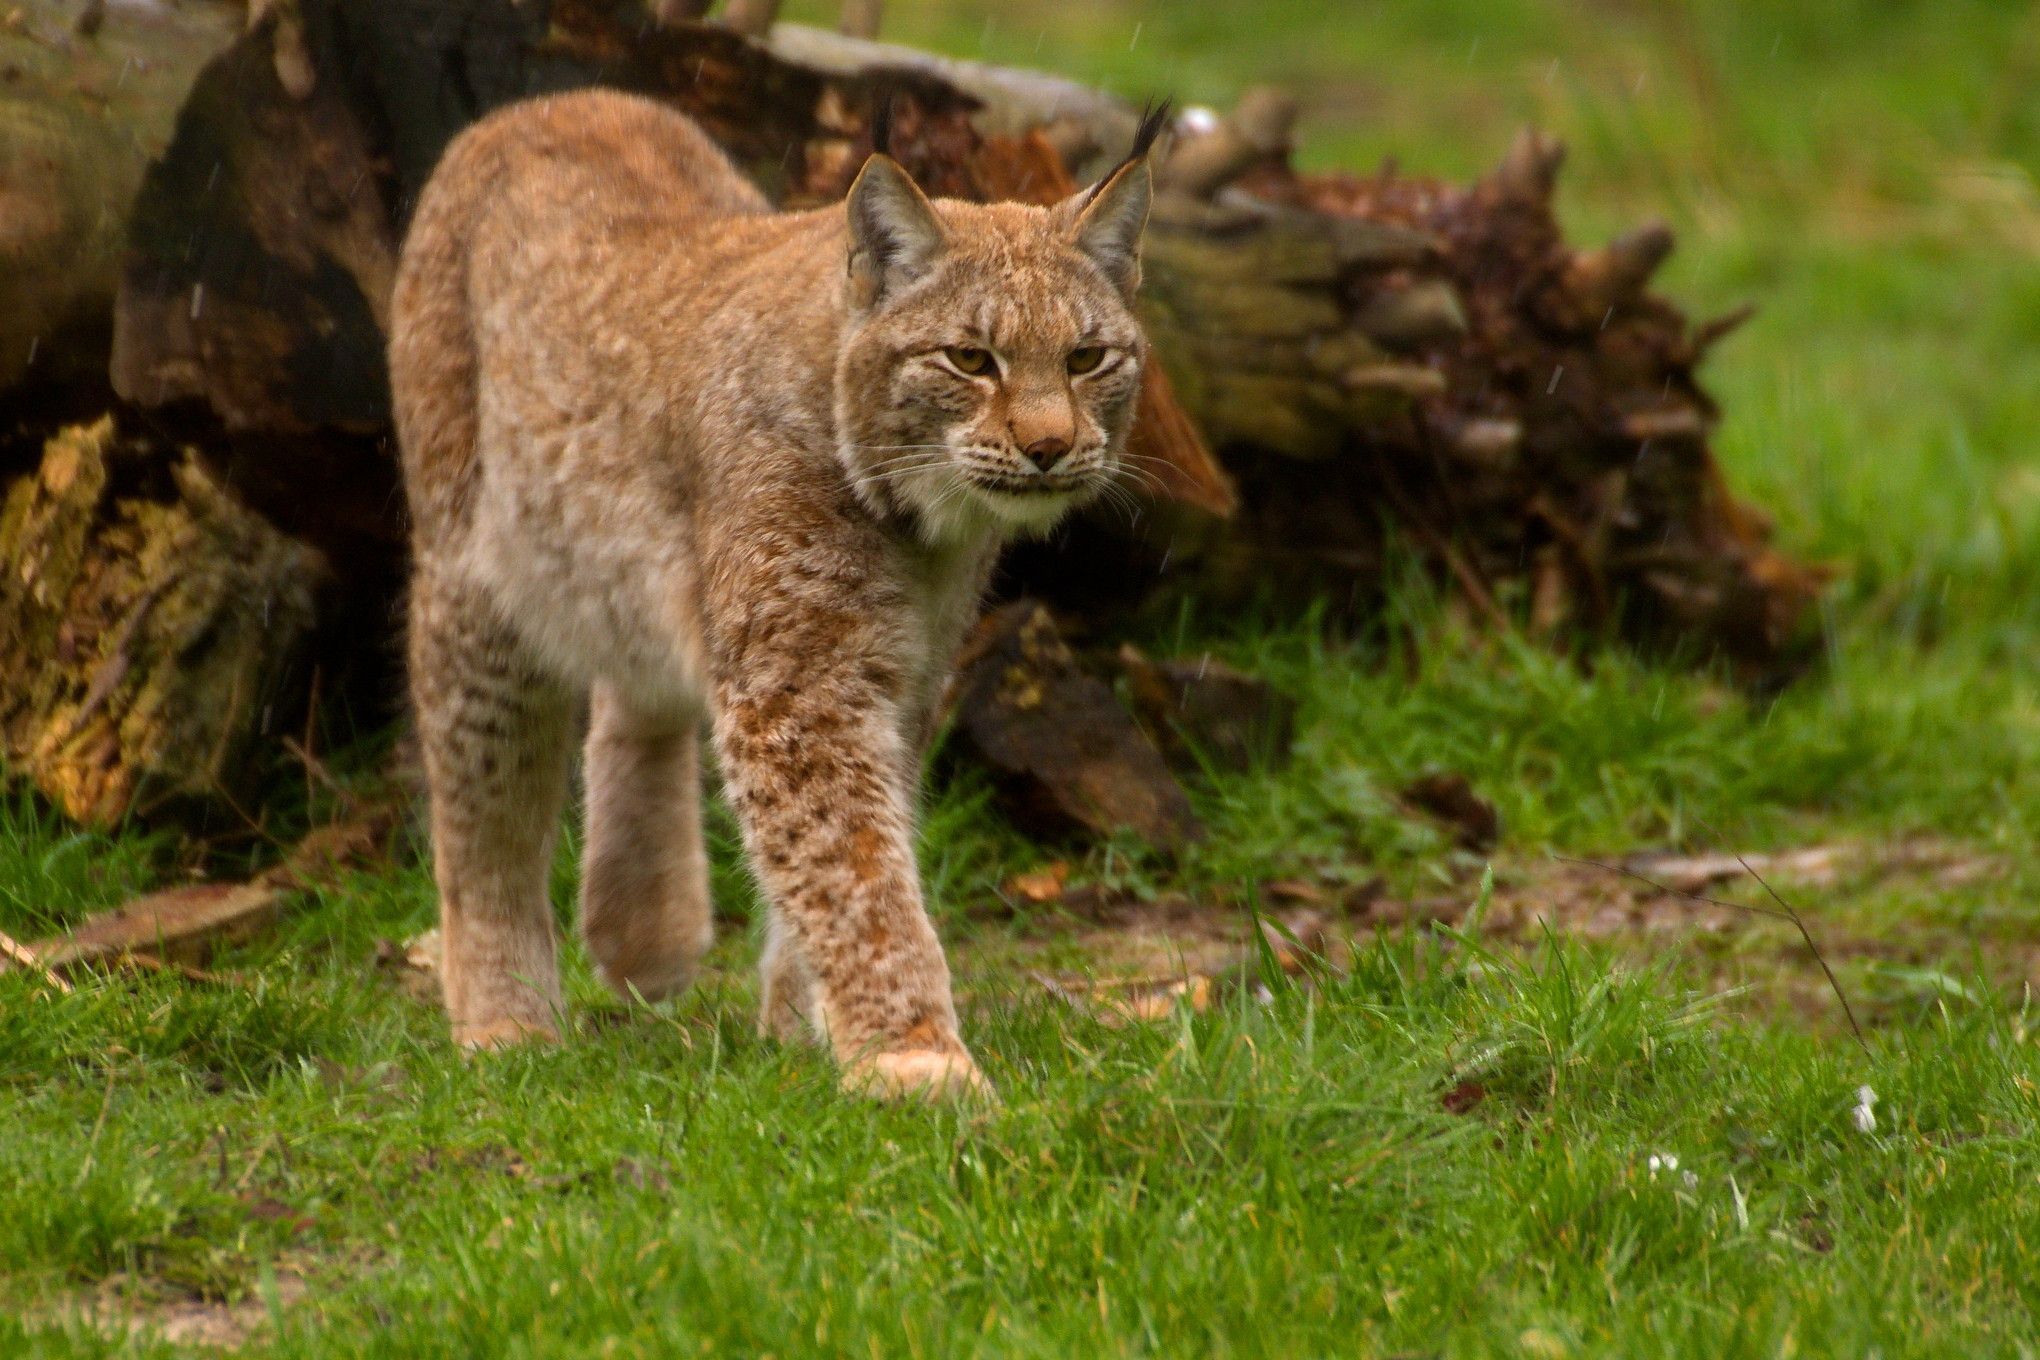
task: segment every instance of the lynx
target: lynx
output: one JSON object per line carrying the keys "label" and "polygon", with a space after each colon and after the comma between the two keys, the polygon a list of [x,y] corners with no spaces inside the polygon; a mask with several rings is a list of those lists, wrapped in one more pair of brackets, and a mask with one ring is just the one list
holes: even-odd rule
{"label": "lynx", "polygon": [[687,987],[712,939],[697,744],[705,728],[769,914],[761,967],[762,1029],[781,1038],[824,1038],[853,1090],[940,1095],[989,1089],[960,1036],[946,959],[922,903],[914,846],[920,756],[952,658],[1002,542],[1043,531],[1118,477],[1146,349],[1131,309],[1151,188],[1146,154],[1160,118],[1149,118],[1130,158],[1091,189],[1053,207],[929,200],[895,160],[873,153],[842,205],[777,213],[692,122],[664,105],[617,93],[584,91],[499,110],[456,138],[421,195],[402,255],[392,308],[391,380],[414,533],[408,655],[442,913],[445,999],[457,1043],[472,1049],[557,1037],[561,1002],[546,880],[575,741],[583,740],[586,822],[579,927],[599,975],[616,992],[657,1000]]}

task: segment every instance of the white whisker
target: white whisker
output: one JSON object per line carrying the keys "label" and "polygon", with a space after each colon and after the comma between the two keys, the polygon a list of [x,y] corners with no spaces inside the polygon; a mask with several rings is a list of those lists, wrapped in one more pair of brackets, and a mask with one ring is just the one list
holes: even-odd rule
{"label": "white whisker", "polygon": [[941,466],[948,461],[946,456],[914,453],[879,461],[854,473],[853,480],[860,487],[870,486]]}
{"label": "white whisker", "polygon": [[1100,500],[1102,504],[1121,511],[1125,514],[1127,527],[1131,529],[1137,525],[1142,508],[1132,494],[1123,487],[1107,482],[1101,487]]}
{"label": "white whisker", "polygon": [[948,455],[923,451],[903,453],[893,457],[875,460],[870,466],[875,467],[885,467],[902,464],[922,462],[940,462]]}
{"label": "white whisker", "polygon": [[[1139,469],[1123,468],[1118,471],[1124,479],[1128,480],[1148,493],[1158,495],[1166,494],[1167,484],[1156,475]],[[1123,483],[1118,479],[1114,479],[1111,484],[1121,486],[1124,490]]]}

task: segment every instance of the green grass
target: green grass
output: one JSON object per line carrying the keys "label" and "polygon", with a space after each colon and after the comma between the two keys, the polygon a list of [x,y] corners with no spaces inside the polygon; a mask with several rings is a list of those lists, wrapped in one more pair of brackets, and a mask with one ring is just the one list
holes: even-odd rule
{"label": "green grass", "polygon": [[[1293,763],[1196,791],[1213,836],[1174,864],[1119,844],[1077,855],[1077,877],[1230,903],[1267,878],[1388,879],[1395,892],[1468,894],[1479,865],[1397,805],[1394,790],[1427,769],[1463,772],[1502,812],[1504,875],[1558,854],[1614,855],[1639,846],[1773,846],[1931,834],[2000,858],[2004,872],[1959,886],[1854,880],[1794,896],[1822,931],[1894,946],[1839,961],[1871,1032],[1863,1051],[1770,935],[1651,962],[1556,937],[1506,955],[1447,933],[1364,940],[1348,975],[1140,1028],[1106,1029],[1000,966],[1020,945],[980,913],[1005,875],[1058,853],[1019,838],[967,772],[934,791],[923,842],[930,893],[960,951],[973,1040],[1006,1101],[985,1115],[874,1108],[837,1097],[826,1063],[754,1039],[741,926],[704,989],[666,1013],[621,1011],[569,957],[580,1034],[564,1049],[469,1066],[375,964],[375,945],[427,927],[434,905],[417,853],[305,903],[276,936],[221,961],[230,985],[116,976],[58,997],[19,973],[0,977],[0,1354],[167,1353],[65,1320],[65,1309],[120,1280],[130,1301],[289,1298],[247,1349],[290,1356],[866,1355],[1965,1356],[2040,1354],[2040,1057],[2020,984],[2039,943],[2040,633],[2040,113],[2040,9],[2008,4],[1531,3],[1159,4],[893,3],[888,30],[900,39],[1218,104],[1263,78],[1306,92],[1305,160],[1364,168],[1391,152],[1412,172],[1477,173],[1529,121],[1569,139],[1562,214],[1588,240],[1655,213],[1681,235],[1665,287],[1702,315],[1754,298],[1764,310],[1708,367],[1730,479],[1775,514],[1784,546],[1842,568],[1825,617],[1828,664],[1774,700],[1612,651],[1574,662],[1520,640],[1471,636],[1418,588],[1398,596],[1392,643],[1333,641],[1307,622],[1186,619],[1147,641],[1157,652],[1213,652],[1264,672],[1302,701]],[[0,807],[0,931],[32,937],[186,870],[172,838],[81,834],[18,797]],[[715,824],[718,898],[740,919],[751,901],[725,818]],[[1878,1093],[1872,1133],[1851,1116],[1862,1085]],[[1780,1001],[1795,986],[1823,1008],[1814,1024]],[[571,842],[554,885],[571,896]]]}
{"label": "green grass", "polygon": [[[2030,1319],[2040,1247],[2027,1213],[2040,1156],[2029,1131],[2040,1067],[2021,1015],[1994,998],[1876,1038],[1868,1054],[1794,1033],[1721,1024],[1663,973],[1618,971],[1558,939],[1525,959],[1415,938],[1373,946],[1345,978],[1157,1026],[1116,1032],[1018,991],[984,1011],[975,1036],[1007,1104],[989,1115],[873,1108],[841,1099],[818,1057],[764,1046],[726,993],[585,1035],[570,1048],[469,1067],[449,1061],[432,1015],[383,1000],[360,957],[277,959],[290,982],[210,994],[160,982],[52,999],[13,978],[0,983],[11,1025],[0,1048],[10,1133],[0,1150],[0,1271],[29,1299],[122,1270],[184,1292],[262,1291],[266,1271],[310,1268],[317,1286],[259,1344],[273,1355],[1072,1354],[1789,1354],[2008,1354]],[[97,1334],[0,1324],[7,1353],[96,1353]],[[1877,1091],[1875,1132],[1858,1132],[1850,1111],[1861,1084]]]}

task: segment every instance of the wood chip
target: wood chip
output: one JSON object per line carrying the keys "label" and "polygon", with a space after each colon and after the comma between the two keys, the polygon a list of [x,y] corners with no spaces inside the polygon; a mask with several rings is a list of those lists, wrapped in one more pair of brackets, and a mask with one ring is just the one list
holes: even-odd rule
{"label": "wood chip", "polygon": [[48,976],[76,967],[132,960],[135,966],[176,970],[195,980],[220,981],[199,969],[220,944],[248,940],[272,926],[293,894],[328,883],[339,870],[377,854],[398,821],[396,808],[383,804],[309,833],[283,862],[244,882],[188,885],[147,894],[120,907],[88,917],[66,933],[0,951],[9,966],[40,966]]}
{"label": "wood chip", "polygon": [[1158,847],[1174,848],[1202,837],[1205,830],[1159,751],[1118,701],[1110,685],[1081,667],[1046,608],[1023,598],[982,618],[962,649],[954,686],[957,744],[988,770],[1004,811],[1025,829],[1039,836],[1108,836],[1125,830]]}
{"label": "wood chip", "polygon": [[1062,898],[1065,884],[1070,872],[1070,866],[1067,861],[1058,860],[1038,869],[1013,876],[1003,887],[1006,894],[1038,905],[1057,901]]}

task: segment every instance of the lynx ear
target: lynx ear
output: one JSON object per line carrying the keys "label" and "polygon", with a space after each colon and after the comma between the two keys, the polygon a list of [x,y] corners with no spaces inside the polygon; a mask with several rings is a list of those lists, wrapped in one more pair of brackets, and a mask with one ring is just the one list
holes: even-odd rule
{"label": "lynx ear", "polygon": [[1131,298],[1140,282],[1140,243],[1152,201],[1152,176],[1145,156],[1123,163],[1106,180],[1085,193],[1066,202],[1063,209],[1073,217],[1072,237],[1078,248],[1090,257],[1125,296]]}
{"label": "lynx ear", "polygon": [[1129,154],[1104,180],[1062,204],[1058,210],[1071,220],[1073,241],[1099,266],[1130,301],[1140,281],[1140,241],[1152,202],[1152,177],[1148,160],[1155,143],[1171,124],[1171,102],[1165,99],[1148,104],[1139,122]]}
{"label": "lynx ear", "polygon": [[945,233],[932,205],[903,168],[886,154],[874,154],[867,160],[849,192],[846,206],[849,236],[849,271],[865,291],[866,301],[874,301],[889,290],[922,275],[946,246]]}

